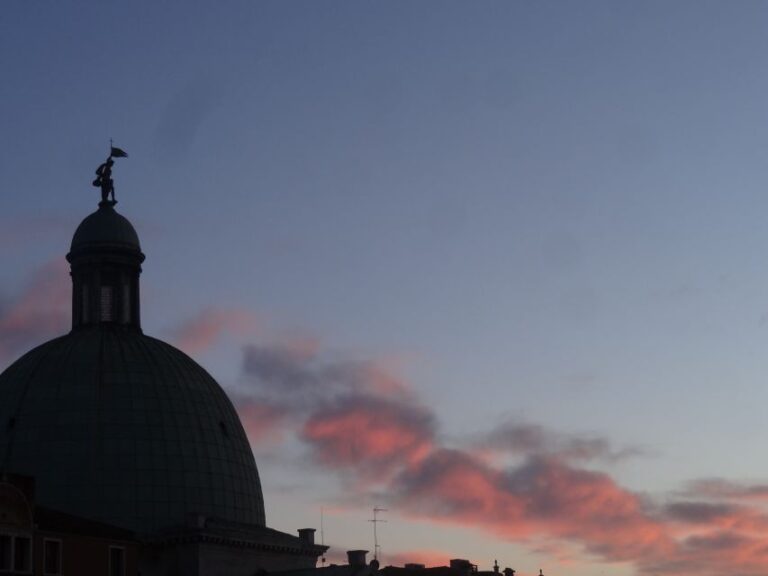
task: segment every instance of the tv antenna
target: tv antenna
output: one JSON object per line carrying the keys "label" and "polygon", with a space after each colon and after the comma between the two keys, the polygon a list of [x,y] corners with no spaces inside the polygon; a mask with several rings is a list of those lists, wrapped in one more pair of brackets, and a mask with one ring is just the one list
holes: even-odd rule
{"label": "tv antenna", "polygon": [[[321,505],[320,512],[320,529],[321,545],[324,546],[324,509]],[[321,562],[323,567],[325,566],[326,560],[325,554],[324,552],[321,558]]]}
{"label": "tv antenna", "polygon": [[374,560],[378,560],[378,556],[380,551],[380,547],[378,543],[377,530],[377,523],[385,523],[388,521],[377,518],[379,513],[389,511],[386,509],[377,507],[373,507],[373,519],[368,520],[373,524],[374,546]]}

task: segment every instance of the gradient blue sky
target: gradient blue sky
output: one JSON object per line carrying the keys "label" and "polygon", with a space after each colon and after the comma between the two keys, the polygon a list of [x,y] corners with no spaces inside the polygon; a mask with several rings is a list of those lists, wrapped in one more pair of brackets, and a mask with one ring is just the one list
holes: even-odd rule
{"label": "gradient blue sky", "polygon": [[[761,2],[139,2],[7,1],[0,18],[0,298],[12,303],[38,268],[65,255],[74,227],[99,199],[90,182],[112,139],[131,154],[114,169],[119,208],[139,229],[145,253],[143,324],[146,332],[168,339],[204,310],[247,311],[256,318],[253,335],[235,329],[195,356],[227,388],[242,386],[241,350],[251,337],[261,342],[315,338],[330,357],[380,361],[395,370],[440,422],[440,442],[457,446],[507,421],[530,423],[566,435],[587,434],[639,449],[643,456],[591,464],[631,491],[666,501],[690,481],[713,476],[754,483],[768,478],[766,407],[768,403],[768,226],[768,4]],[[409,519],[394,509],[382,534],[385,551],[438,550],[489,566],[495,557],[529,574],[542,565],[559,574],[635,574],[637,563],[606,564],[605,558],[576,550],[569,565],[535,546],[467,526]],[[255,449],[264,482],[270,524],[285,530],[316,524],[320,505],[339,508],[349,487],[327,467],[299,473],[302,443],[293,440]],[[343,548],[370,547],[366,510],[376,499],[355,499],[326,518],[332,540]]]}

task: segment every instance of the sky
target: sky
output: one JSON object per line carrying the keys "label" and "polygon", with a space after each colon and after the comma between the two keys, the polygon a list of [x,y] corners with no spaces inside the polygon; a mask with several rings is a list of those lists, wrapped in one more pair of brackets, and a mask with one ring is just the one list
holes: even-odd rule
{"label": "sky", "polygon": [[6,0],[0,20],[0,368],[34,345],[69,329],[69,280],[64,256],[77,223],[95,208],[100,193],[89,184],[112,139],[130,154],[113,169],[119,210],[136,225],[146,257],[142,279],[143,328],[193,355],[227,390],[241,415],[262,477],[269,526],[288,531],[323,524],[332,559],[355,547],[372,550],[371,508],[386,507],[379,533],[384,564],[467,558],[488,570],[495,559],[521,574],[646,576],[768,574],[768,462],[765,457],[768,359],[768,193],[768,4],[763,2],[369,1],[86,2]]}

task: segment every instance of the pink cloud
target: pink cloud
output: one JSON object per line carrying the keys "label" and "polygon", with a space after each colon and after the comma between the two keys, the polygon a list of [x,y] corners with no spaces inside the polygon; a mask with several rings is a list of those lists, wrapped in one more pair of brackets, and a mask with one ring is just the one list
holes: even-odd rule
{"label": "pink cloud", "polygon": [[395,485],[399,507],[407,513],[440,521],[480,527],[500,537],[516,539],[542,535],[580,542],[588,552],[613,561],[631,560],[651,555],[657,555],[674,549],[674,543],[661,524],[647,512],[640,497],[621,488],[606,474],[574,468],[556,459],[532,457],[516,468],[505,470],[492,467],[462,451],[442,449],[436,452],[417,466],[405,471]]}
{"label": "pink cloud", "polygon": [[55,336],[62,334],[68,327],[71,316],[71,291],[66,262],[62,259],[48,263],[33,274],[21,292],[0,308],[0,358],[10,359],[14,355]]}
{"label": "pink cloud", "polygon": [[252,334],[256,327],[256,322],[252,314],[246,311],[230,309],[209,308],[202,311],[194,317],[186,321],[174,331],[173,340],[179,347],[191,354],[198,354],[204,352],[217,342],[223,335],[227,333],[242,337]]}
{"label": "pink cloud", "polygon": [[329,467],[352,469],[363,477],[388,475],[403,465],[415,465],[430,453],[433,447],[433,416],[421,406],[374,396],[360,394],[343,396],[330,405],[313,412],[306,421],[301,432],[301,438],[311,446],[318,461]]}
{"label": "pink cloud", "polygon": [[630,562],[643,574],[716,576],[726,573],[754,576],[768,574],[768,517],[759,506],[736,505],[723,502],[674,502],[660,508],[646,498],[621,487],[608,474],[578,468],[557,457],[530,457],[517,466],[502,469],[461,450],[439,449],[415,466],[406,466],[392,484],[395,506],[405,514],[432,521],[480,528],[498,538],[529,542],[545,537],[550,543],[560,541],[578,545],[591,557],[610,562]]}

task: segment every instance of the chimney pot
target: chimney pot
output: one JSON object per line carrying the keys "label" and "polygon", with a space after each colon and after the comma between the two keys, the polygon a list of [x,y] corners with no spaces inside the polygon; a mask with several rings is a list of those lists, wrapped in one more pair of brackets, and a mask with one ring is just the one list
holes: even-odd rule
{"label": "chimney pot", "polygon": [[303,528],[298,530],[299,538],[303,543],[310,545],[314,545],[314,535],[316,530],[313,528]]}
{"label": "chimney pot", "polygon": [[350,566],[359,567],[363,567],[367,565],[366,556],[368,552],[367,550],[351,550],[347,551],[348,563]]}

